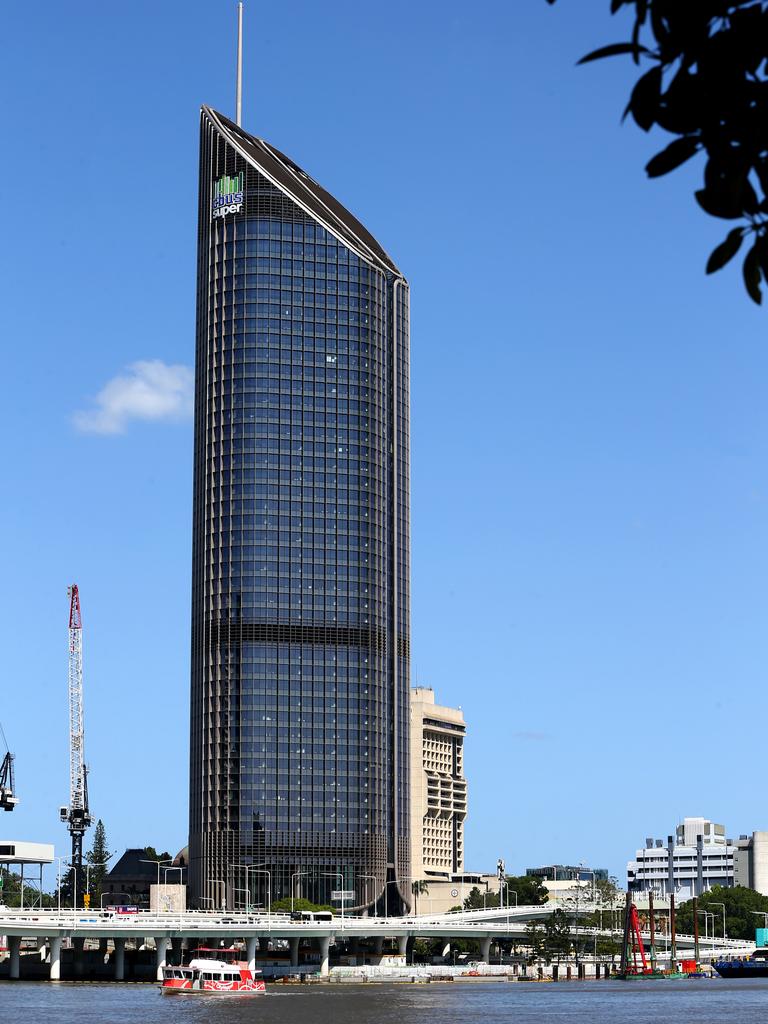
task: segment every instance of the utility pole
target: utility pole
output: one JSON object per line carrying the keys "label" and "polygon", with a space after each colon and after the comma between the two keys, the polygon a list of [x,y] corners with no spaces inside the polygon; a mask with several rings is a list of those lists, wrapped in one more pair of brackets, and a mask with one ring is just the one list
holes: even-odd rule
{"label": "utility pole", "polygon": [[71,837],[71,864],[73,875],[72,892],[74,908],[78,905],[78,877],[82,889],[83,837],[92,820],[89,809],[87,776],[88,772],[84,760],[83,681],[82,654],[82,621],[78,586],[74,584],[67,589],[70,600],[69,631],[69,669],[68,676],[70,783],[69,806],[60,806],[60,820],[66,823]]}

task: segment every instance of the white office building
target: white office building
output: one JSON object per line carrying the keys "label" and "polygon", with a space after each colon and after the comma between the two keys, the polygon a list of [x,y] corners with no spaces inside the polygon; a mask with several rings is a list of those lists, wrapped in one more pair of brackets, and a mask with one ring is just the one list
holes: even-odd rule
{"label": "white office building", "polygon": [[645,847],[636,851],[635,858],[627,864],[628,889],[632,892],[641,893],[651,891],[660,896],[674,895],[679,902],[706,892],[716,885],[729,887],[735,884],[735,874],[737,847],[726,835],[724,826],[701,817],[690,817],[676,827],[675,834],[667,837],[666,843],[661,839],[647,838]]}

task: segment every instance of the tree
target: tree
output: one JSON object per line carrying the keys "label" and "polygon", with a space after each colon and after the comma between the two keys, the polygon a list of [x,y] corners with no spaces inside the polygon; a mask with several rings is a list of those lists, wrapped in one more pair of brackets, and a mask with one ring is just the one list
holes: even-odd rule
{"label": "tree", "polygon": [[620,892],[618,880],[614,875],[606,879],[595,879],[594,883],[594,887],[596,895],[596,902],[605,909],[614,909],[617,904],[623,900],[623,894]]}
{"label": "tree", "polygon": [[[583,924],[588,927],[608,927],[612,925],[615,911],[624,904],[624,894],[619,890],[617,877],[612,876],[607,879],[595,879],[594,884],[595,901],[597,908],[594,912],[583,917]],[[592,891],[591,886],[584,890],[586,899],[591,899]]]}
{"label": "tree", "polygon": [[650,64],[634,85],[624,115],[631,114],[638,126],[647,132],[655,125],[673,136],[672,141],[646,164],[648,177],[656,178],[673,170],[701,152],[706,156],[703,187],[694,193],[701,208],[713,217],[740,222],[711,253],[705,271],[715,273],[736,255],[745,239],[752,241],[741,267],[745,286],[750,297],[758,304],[762,301],[761,280],[768,283],[768,78],[766,60],[766,37],[768,33],[768,0],[610,0],[611,14],[630,7],[634,24],[629,40],[601,47],[583,57],[578,63],[619,55],[630,55],[636,65]]}
{"label": "tree", "polygon": [[154,846],[148,846],[143,849],[147,860],[152,860],[160,862],[165,861],[169,861],[173,859],[167,850],[159,854]]}
{"label": "tree", "polygon": [[463,904],[463,910],[479,910],[498,907],[499,903],[498,894],[492,893],[484,893],[477,887],[473,887],[465,898]]}
{"label": "tree", "polygon": [[545,928],[537,920],[531,920],[526,926],[525,930],[526,938],[526,944],[530,947],[532,960],[540,959],[544,955],[547,933]]}
{"label": "tree", "polygon": [[558,956],[567,955],[571,947],[571,932],[569,916],[561,909],[556,909],[545,923],[545,945],[548,954]]}
{"label": "tree", "polygon": [[411,887],[414,898],[414,914],[417,914],[417,900],[419,895],[428,895],[429,891],[429,883],[425,880],[414,880]]}
{"label": "tree", "polygon": [[329,911],[333,913],[338,913],[332,906],[325,904],[315,904],[304,898],[296,898],[292,899],[288,897],[271,902],[271,911],[284,913],[293,911]]}
{"label": "tree", "polygon": [[[5,867],[0,867],[0,906],[21,907],[21,876]],[[41,892],[38,888],[29,884],[25,879],[23,898],[24,908],[41,907],[45,908],[55,906],[57,901],[50,894]]]}
{"label": "tree", "polygon": [[94,831],[92,847],[85,855],[86,862],[94,867],[88,872],[89,878],[89,891],[94,905],[98,904],[101,898],[104,880],[107,873],[106,862],[111,858],[112,854],[108,849],[105,828],[102,820],[98,819]]}
{"label": "tree", "polygon": [[[504,905],[514,905],[514,901],[511,897],[512,892],[517,894],[517,905],[536,906],[545,904],[548,899],[548,892],[546,887],[538,877],[525,875],[523,876],[506,876],[506,885],[504,893]],[[500,905],[497,898],[496,906]]]}
{"label": "tree", "polygon": [[[754,942],[756,926],[763,925],[760,916],[751,912],[768,912],[768,897],[744,886],[727,887],[716,886],[698,898],[698,910],[708,910],[716,914],[715,921],[715,932],[719,937],[722,927],[722,906],[709,906],[709,902],[725,904],[727,937]],[[679,906],[676,912],[676,931],[685,934],[692,934],[694,929],[693,918],[693,901],[689,900]],[[699,923],[702,934],[704,934],[704,917],[700,914]]]}
{"label": "tree", "polygon": [[621,939],[616,935],[615,937],[599,937],[596,942],[595,951],[598,956],[610,956],[613,960],[620,954],[621,948]]}

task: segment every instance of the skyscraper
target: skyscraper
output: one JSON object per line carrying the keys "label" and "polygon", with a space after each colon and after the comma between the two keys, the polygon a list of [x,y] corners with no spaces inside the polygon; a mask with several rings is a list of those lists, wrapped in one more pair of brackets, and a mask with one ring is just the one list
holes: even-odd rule
{"label": "skyscraper", "polygon": [[365,227],[288,157],[205,106],[201,118],[197,312],[193,542],[190,836],[190,885],[199,906],[240,906],[295,896],[329,903],[333,890],[345,890],[345,905],[397,910],[409,900],[408,797],[409,635],[409,327],[407,282]]}

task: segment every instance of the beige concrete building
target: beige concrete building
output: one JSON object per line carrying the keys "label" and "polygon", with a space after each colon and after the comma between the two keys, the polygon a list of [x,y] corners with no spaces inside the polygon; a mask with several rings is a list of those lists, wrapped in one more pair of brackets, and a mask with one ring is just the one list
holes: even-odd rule
{"label": "beige concrete building", "polygon": [[461,710],[436,705],[432,688],[416,687],[410,693],[411,805],[411,861],[413,879],[450,881],[464,871],[464,824],[467,813],[467,784],[464,774],[463,753],[466,724]]}
{"label": "beige concrete building", "polygon": [[751,836],[742,835],[733,844],[735,848],[734,863],[734,885],[741,885],[755,890],[763,895],[768,895],[768,831],[754,831]]}

